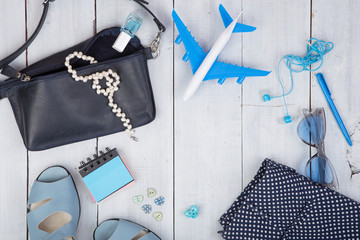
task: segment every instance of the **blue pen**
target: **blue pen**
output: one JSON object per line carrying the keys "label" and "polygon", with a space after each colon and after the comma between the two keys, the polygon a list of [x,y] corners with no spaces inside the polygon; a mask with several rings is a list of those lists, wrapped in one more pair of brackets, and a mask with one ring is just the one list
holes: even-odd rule
{"label": "blue pen", "polygon": [[317,73],[316,76],[318,80],[318,82],[322,90],[329,105],[338,124],[345,138],[350,146],[352,146],[352,142],[349,135],[341,118],[337,110],[331,97],[331,93],[328,87],[324,77],[322,73]]}

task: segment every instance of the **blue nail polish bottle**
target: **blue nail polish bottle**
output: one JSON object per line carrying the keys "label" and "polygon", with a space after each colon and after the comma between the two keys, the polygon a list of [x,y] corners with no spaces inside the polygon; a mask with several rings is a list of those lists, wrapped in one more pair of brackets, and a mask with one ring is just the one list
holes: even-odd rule
{"label": "blue nail polish bottle", "polygon": [[143,21],[143,19],[133,13],[129,13],[131,14],[127,17],[126,22],[122,28],[121,27],[121,32],[117,39],[113,45],[113,48],[122,53],[129,42],[135,35],[140,27]]}

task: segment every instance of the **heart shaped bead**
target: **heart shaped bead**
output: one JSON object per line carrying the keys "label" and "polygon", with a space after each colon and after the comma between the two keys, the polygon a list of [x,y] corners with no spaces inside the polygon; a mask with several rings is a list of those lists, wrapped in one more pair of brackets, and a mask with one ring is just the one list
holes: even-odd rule
{"label": "heart shaped bead", "polygon": [[152,216],[156,221],[160,222],[162,220],[163,216],[161,212],[155,212]]}
{"label": "heart shaped bead", "polygon": [[139,196],[134,196],[133,199],[134,203],[139,204],[143,201],[144,197],[141,195],[137,195]]}

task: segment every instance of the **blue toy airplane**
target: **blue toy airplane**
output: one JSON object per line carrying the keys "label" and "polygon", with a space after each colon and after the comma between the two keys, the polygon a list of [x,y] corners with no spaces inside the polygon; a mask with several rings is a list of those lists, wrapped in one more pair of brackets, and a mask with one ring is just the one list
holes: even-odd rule
{"label": "blue toy airplane", "polygon": [[[190,60],[190,64],[194,75],[198,69],[207,55],[202,49],[196,41],[175,11],[173,9],[172,16],[174,21],[177,28],[179,32],[179,36],[176,38],[175,43],[180,45],[180,42],[183,42],[186,52],[182,59],[185,61]],[[238,77],[237,83],[240,84],[244,81],[245,77],[258,76],[266,76],[271,72],[260,70],[237,66],[237,65],[228,64],[223,62],[215,61],[206,75],[203,81],[215,79],[219,79],[218,82],[219,84],[223,84],[227,78]],[[220,3],[219,10],[226,29],[233,21],[233,20],[229,14]],[[237,22],[234,28],[233,33],[242,32],[250,32],[255,30],[257,28],[254,27],[238,23]]]}

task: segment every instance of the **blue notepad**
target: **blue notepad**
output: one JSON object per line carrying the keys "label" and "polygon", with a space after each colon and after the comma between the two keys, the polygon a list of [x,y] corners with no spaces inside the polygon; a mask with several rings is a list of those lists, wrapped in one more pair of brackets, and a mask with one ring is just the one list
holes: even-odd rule
{"label": "blue notepad", "polygon": [[99,156],[95,156],[94,160],[89,158],[87,163],[81,161],[81,165],[79,168],[79,172],[82,177],[84,182],[88,188],[95,202],[99,202],[107,197],[113,193],[126,186],[134,181],[133,177],[123,161],[115,149],[111,150],[106,147],[107,151],[106,153],[99,152],[102,154]]}

